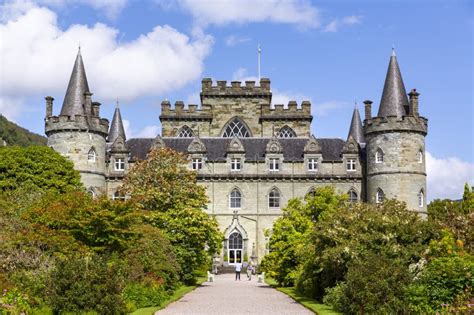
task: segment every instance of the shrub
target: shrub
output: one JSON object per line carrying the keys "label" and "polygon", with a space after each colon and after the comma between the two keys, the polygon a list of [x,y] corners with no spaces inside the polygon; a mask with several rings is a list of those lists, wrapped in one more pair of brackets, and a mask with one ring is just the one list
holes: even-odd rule
{"label": "shrub", "polygon": [[140,308],[152,306],[158,306],[167,299],[168,295],[163,285],[162,285],[151,279],[148,279],[141,283],[133,283],[127,284],[123,292],[123,297],[127,304],[132,303],[135,308]]}
{"label": "shrub", "polygon": [[110,263],[104,258],[98,255],[94,255],[87,258],[71,257],[66,260],[60,260],[51,273],[46,292],[46,299],[48,304],[52,309],[54,313],[94,311],[100,314],[120,314],[125,313],[126,309],[121,294],[124,284],[122,268],[118,263]]}

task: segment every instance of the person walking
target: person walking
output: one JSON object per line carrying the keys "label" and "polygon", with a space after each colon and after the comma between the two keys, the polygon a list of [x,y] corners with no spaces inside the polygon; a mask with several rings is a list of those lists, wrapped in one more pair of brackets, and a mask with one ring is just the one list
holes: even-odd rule
{"label": "person walking", "polygon": [[247,277],[250,282],[251,280],[251,279],[253,271],[253,267],[250,263],[247,268]]}
{"label": "person walking", "polygon": [[239,280],[240,282],[240,276],[242,265],[240,262],[238,263],[236,263],[235,266],[236,277],[235,280]]}

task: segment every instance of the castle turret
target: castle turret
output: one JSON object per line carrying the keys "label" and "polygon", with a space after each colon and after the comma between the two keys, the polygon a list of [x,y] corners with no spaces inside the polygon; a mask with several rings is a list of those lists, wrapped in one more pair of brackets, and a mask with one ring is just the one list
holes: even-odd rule
{"label": "castle turret", "polygon": [[52,97],[46,97],[46,105],[45,132],[48,138],[48,145],[58,152],[72,160],[74,164],[75,169],[79,171],[81,175],[81,180],[84,185],[93,195],[105,193],[105,174],[106,140],[109,124],[107,119],[103,119],[99,117],[99,109],[100,103],[92,101],[81,53],[79,49],[71,75],[61,111],[59,116],[53,116],[52,109]]}
{"label": "castle turret", "polygon": [[351,135],[359,144],[365,144],[365,138],[362,124],[359,112],[356,106],[354,109],[350,127],[348,135],[348,140]]}
{"label": "castle turret", "polygon": [[122,119],[121,114],[119,107],[117,102],[117,106],[115,110],[110,128],[107,139],[107,142],[112,143],[116,140],[119,136],[123,138],[123,140],[126,140],[126,137]]}
{"label": "castle turret", "polygon": [[[393,50],[390,60],[378,113],[377,117],[371,117],[370,110],[366,108],[366,118],[364,122],[364,130],[366,141],[367,169],[367,201],[377,203],[393,198],[406,202],[409,209],[416,211],[426,216],[426,180],[425,157],[425,137],[427,133],[427,119],[418,115],[418,93],[411,93],[411,103],[409,103],[396,56]],[[366,103],[366,107],[371,104]]]}

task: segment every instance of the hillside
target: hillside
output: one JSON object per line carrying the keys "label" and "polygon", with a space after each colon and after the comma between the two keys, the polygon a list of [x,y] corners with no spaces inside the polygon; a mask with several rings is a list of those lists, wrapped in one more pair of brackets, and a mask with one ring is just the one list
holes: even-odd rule
{"label": "hillside", "polygon": [[27,146],[34,145],[46,145],[46,137],[33,133],[24,128],[21,127],[12,122],[8,121],[4,116],[0,114],[0,139],[2,139],[9,145]]}

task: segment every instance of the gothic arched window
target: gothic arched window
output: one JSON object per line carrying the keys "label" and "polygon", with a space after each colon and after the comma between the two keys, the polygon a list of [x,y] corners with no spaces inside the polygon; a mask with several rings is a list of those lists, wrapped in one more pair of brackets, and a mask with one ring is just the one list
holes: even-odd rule
{"label": "gothic arched window", "polygon": [[242,199],[241,192],[236,188],[234,188],[230,194],[229,198],[229,202],[230,208],[241,208],[241,203]]}
{"label": "gothic arched window", "polygon": [[238,118],[234,118],[224,127],[224,131],[222,135],[224,137],[232,138],[233,137],[240,137],[238,138],[250,137],[251,135],[247,127],[243,122],[243,121]]}
{"label": "gothic arched window", "polygon": [[95,150],[96,149],[92,148],[88,151],[88,161],[91,162],[95,162],[96,160],[97,155]]}
{"label": "gothic arched window", "polygon": [[283,126],[279,131],[277,135],[278,138],[291,138],[296,137],[296,134],[293,129],[288,126]]}
{"label": "gothic arched window", "polygon": [[418,194],[418,205],[419,207],[423,207],[424,205],[424,194],[423,189],[421,189]]}
{"label": "gothic arched window", "polygon": [[270,192],[268,198],[268,202],[269,208],[280,208],[280,201],[281,195],[280,197],[280,192],[277,188],[273,188]]}
{"label": "gothic arched window", "polygon": [[194,137],[194,131],[193,133],[192,129],[185,125],[178,131],[177,136],[177,137],[182,138],[190,138]]}
{"label": "gothic arched window", "polygon": [[378,148],[375,155],[375,162],[378,163],[383,163],[384,159],[384,152],[379,148]]}
{"label": "gothic arched window", "polygon": [[228,241],[228,245],[229,249],[242,249],[243,247],[243,239],[241,234],[237,232],[233,232],[229,237]]}
{"label": "gothic arched window", "polygon": [[358,201],[358,197],[357,193],[354,189],[350,189],[347,194],[348,194],[348,201],[351,203],[356,203]]}
{"label": "gothic arched window", "polygon": [[382,189],[378,188],[376,194],[376,203],[383,203],[385,199],[385,195]]}

